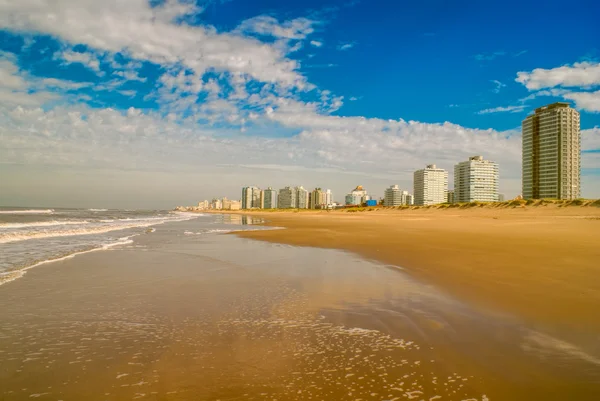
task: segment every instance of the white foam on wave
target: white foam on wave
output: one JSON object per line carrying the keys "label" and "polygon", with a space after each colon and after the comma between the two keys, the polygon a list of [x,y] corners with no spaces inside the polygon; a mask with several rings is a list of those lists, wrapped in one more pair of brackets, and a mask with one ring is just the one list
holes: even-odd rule
{"label": "white foam on wave", "polygon": [[54,209],[45,209],[41,210],[37,209],[33,209],[29,210],[4,210],[0,211],[0,214],[50,214],[54,213]]}
{"label": "white foam on wave", "polygon": [[90,208],[92,209],[88,209],[88,211],[95,212],[104,212],[109,210],[107,209],[98,209]]}
{"label": "white foam on wave", "polygon": [[78,255],[109,249],[121,245],[125,245],[133,243],[132,238],[140,234],[135,234],[130,236],[119,238],[116,242],[103,244],[95,248],[77,252],[61,257],[44,260],[18,270],[0,273],[0,285],[13,281],[24,276],[27,271],[35,267],[46,264],[65,260],[73,258]]}
{"label": "white foam on wave", "polygon": [[55,220],[51,221],[45,221],[25,223],[3,223],[5,224],[0,223],[0,229],[13,228],[20,228],[41,227],[57,226],[66,225],[77,225],[88,224],[89,222],[85,220],[80,220],[58,221]]}
{"label": "white foam on wave", "polygon": [[0,244],[37,239],[72,236],[90,235],[99,234],[126,229],[147,227],[167,223],[188,220],[198,216],[193,216],[185,217],[183,216],[178,218],[167,217],[163,218],[153,218],[139,219],[121,220],[116,224],[112,224],[96,226],[90,226],[81,228],[47,231],[10,232],[4,233],[0,233]]}

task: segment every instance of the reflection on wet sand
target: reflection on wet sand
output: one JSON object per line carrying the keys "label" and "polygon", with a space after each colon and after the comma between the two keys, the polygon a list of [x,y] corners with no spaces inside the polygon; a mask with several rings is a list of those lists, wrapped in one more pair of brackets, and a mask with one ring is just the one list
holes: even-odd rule
{"label": "reflection on wet sand", "polygon": [[184,231],[202,231],[191,222],[160,227],[125,249],[86,255],[37,270],[0,290],[0,394],[4,400],[44,399],[81,400],[116,400],[135,399],[168,400],[476,400],[565,399],[565,394],[588,400],[598,373],[588,351],[539,355],[555,338],[548,334],[541,338],[518,322],[477,311],[409,278],[397,269],[363,260],[341,252],[261,243],[222,235],[185,236]]}

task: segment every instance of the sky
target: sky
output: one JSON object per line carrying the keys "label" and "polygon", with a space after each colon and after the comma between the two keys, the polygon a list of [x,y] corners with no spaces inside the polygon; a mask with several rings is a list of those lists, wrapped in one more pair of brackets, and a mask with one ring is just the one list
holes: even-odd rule
{"label": "sky", "polygon": [[510,199],[521,192],[521,121],[537,107],[564,100],[581,112],[582,148],[582,197],[600,198],[600,23],[600,3],[593,1],[500,2],[427,0],[418,2],[310,0],[1,0],[0,5],[0,205],[132,208],[170,208],[216,197],[241,198],[241,186],[331,188],[338,202],[356,185],[363,185],[374,197],[382,196],[385,188],[394,184],[412,192],[412,172],[433,163],[452,172],[455,164],[477,154],[500,163],[500,192]]}

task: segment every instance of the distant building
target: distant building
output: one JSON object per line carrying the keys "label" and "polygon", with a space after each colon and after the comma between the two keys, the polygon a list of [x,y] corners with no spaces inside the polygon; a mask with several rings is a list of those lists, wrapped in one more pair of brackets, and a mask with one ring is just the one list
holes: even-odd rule
{"label": "distant building", "polygon": [[297,203],[296,198],[297,200],[297,189],[288,186],[284,188],[279,190],[278,195],[278,208],[285,209],[296,208]]}
{"label": "distant building", "polygon": [[295,188],[296,192],[296,208],[301,209],[308,209],[309,205],[309,191],[305,189],[301,186]]}
{"label": "distant building", "polygon": [[[405,193],[407,194],[403,194],[403,196],[405,200],[403,204],[408,205],[413,205],[414,203],[414,196],[411,194]],[[405,190],[404,192],[406,192]]]}
{"label": "distant building", "polygon": [[221,201],[222,209],[225,210],[240,210],[241,208],[241,202],[240,202],[236,200],[229,200],[228,198],[224,197]]}
{"label": "distant building", "polygon": [[498,183],[499,177],[498,168],[498,164],[492,161],[484,160],[482,156],[473,156],[467,161],[461,162],[455,165],[454,170],[454,199],[457,203],[478,201],[483,202],[498,202]]}
{"label": "distant building", "polygon": [[320,188],[315,188],[310,194],[309,204],[311,209],[321,209],[326,208],[327,204],[327,193],[325,192]]}
{"label": "distant building", "polygon": [[262,195],[263,199],[263,208],[266,209],[273,209],[277,208],[277,205],[278,191],[273,189],[269,186],[267,189],[263,191]]}
{"label": "distant building", "polygon": [[210,204],[211,203],[207,200],[205,200],[198,203],[198,209],[201,210],[205,210],[209,208]]}
{"label": "distant building", "polygon": [[454,203],[455,198],[454,194],[455,196],[454,190],[448,190],[447,195],[447,203]]}
{"label": "distant building", "polygon": [[353,190],[348,194],[346,195],[345,200],[345,205],[361,205],[371,198],[370,197],[367,192],[363,187],[359,185]]}
{"label": "distant building", "polygon": [[530,199],[552,198],[557,199],[575,199],[580,197],[581,190],[580,183],[581,159],[581,151],[580,114],[567,103],[559,102],[535,109],[534,114],[527,117],[522,122],[522,182],[523,198]]}
{"label": "distant building", "polygon": [[384,195],[384,205],[393,207],[402,205],[402,192],[398,185],[393,185],[385,190]]}
{"label": "distant building", "polygon": [[242,190],[242,196],[241,205],[242,209],[247,209],[262,208],[261,197],[261,190],[257,187],[244,187]]}
{"label": "distant building", "polygon": [[425,169],[418,170],[414,172],[414,205],[431,205],[445,203],[447,200],[448,174],[446,170],[437,168],[435,164],[428,165]]}
{"label": "distant building", "polygon": [[333,199],[333,195],[331,190],[329,189],[327,189],[325,193],[325,203],[327,206],[328,207],[332,207],[334,202]]}
{"label": "distant building", "polygon": [[222,205],[222,201],[220,199],[216,199],[216,198],[212,200],[210,205],[210,209],[217,210],[221,210],[223,209]]}
{"label": "distant building", "polygon": [[498,200],[499,202],[503,202],[505,201],[505,197],[504,194],[499,194],[498,196]]}

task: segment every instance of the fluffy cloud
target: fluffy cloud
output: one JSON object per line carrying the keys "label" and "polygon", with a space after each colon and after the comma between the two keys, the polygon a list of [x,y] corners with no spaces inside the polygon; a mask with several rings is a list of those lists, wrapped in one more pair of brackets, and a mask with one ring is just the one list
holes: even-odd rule
{"label": "fluffy cloud", "polygon": [[78,63],[82,64],[100,75],[102,74],[100,67],[100,62],[98,58],[94,54],[87,52],[77,52],[69,50],[56,55],[55,54],[55,58],[62,59],[67,64]]}
{"label": "fluffy cloud", "polygon": [[600,90],[593,92],[568,92],[563,94],[563,98],[575,101],[577,108],[586,110],[592,112],[600,113]]}
{"label": "fluffy cloud", "polygon": [[[97,51],[113,53],[121,52],[139,60],[146,60],[163,65],[181,64],[201,75],[210,69],[246,74],[259,81],[290,87],[303,86],[305,79],[296,70],[298,66],[296,62],[285,58],[284,53],[276,47],[236,33],[218,33],[214,28],[171,23],[173,19],[190,10],[186,7],[177,8],[179,3],[171,1],[164,7],[152,8],[147,0],[107,0],[99,2],[94,0],[58,0],[50,2],[40,2],[36,0],[6,0],[0,3],[0,28],[26,33],[39,32],[52,35],[71,44],[84,44]],[[294,21],[291,26],[276,33],[283,35],[300,36],[306,34],[308,28],[300,29]]]}
{"label": "fluffy cloud", "polygon": [[535,90],[559,86],[566,87],[588,87],[600,85],[600,63],[586,62],[582,62],[550,69],[537,68],[530,72],[521,71],[517,73],[516,81],[524,85],[530,90]]}
{"label": "fluffy cloud", "polygon": [[323,45],[324,44],[320,41],[319,41],[314,40],[310,41],[310,44],[315,47],[322,47]]}
{"label": "fluffy cloud", "polygon": [[314,32],[313,26],[315,22],[305,18],[299,18],[281,23],[275,18],[268,16],[258,16],[244,21],[237,29],[242,32],[253,33],[267,36],[271,36],[276,38],[291,39],[304,39],[309,35]]}

